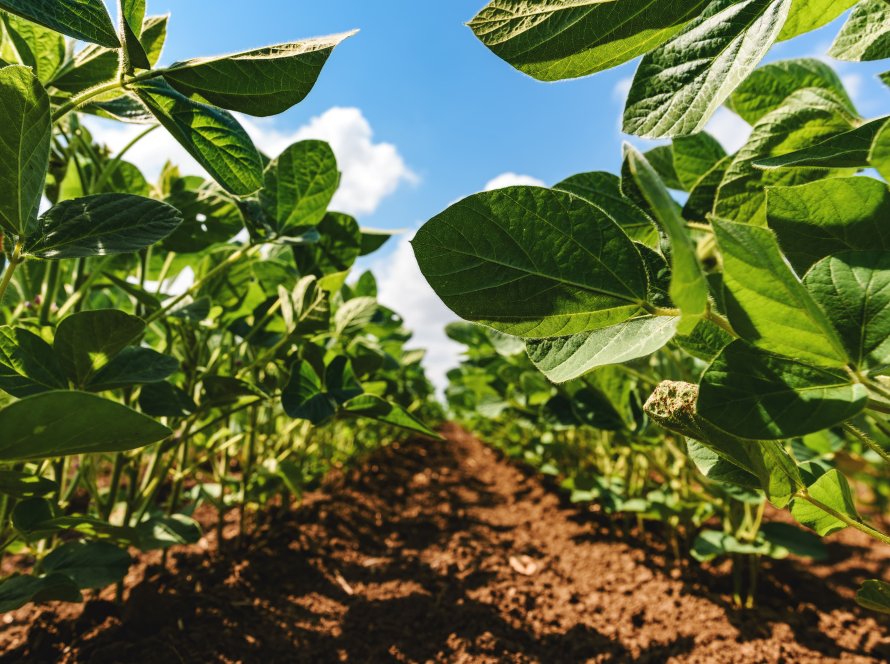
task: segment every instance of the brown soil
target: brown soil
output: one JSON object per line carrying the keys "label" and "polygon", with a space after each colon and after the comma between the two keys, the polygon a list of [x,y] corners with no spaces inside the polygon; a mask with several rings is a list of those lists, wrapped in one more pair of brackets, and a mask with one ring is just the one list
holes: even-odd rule
{"label": "brown soil", "polygon": [[885,576],[890,558],[853,532],[830,539],[831,562],[820,566],[790,560],[768,565],[760,590],[761,607],[755,611],[734,610],[728,598],[730,581],[724,569],[672,568],[656,545],[618,538],[605,519],[571,505],[539,479],[453,426],[445,443],[412,442],[383,449],[361,468],[333,480],[296,510],[269,516],[258,528],[246,552],[216,554],[213,540],[172,553],[168,572],[157,566],[157,555],[141,560],[131,575],[131,589],[122,608],[102,598],[84,607],[60,604],[26,608],[8,615],[0,640],[0,662],[316,662],[704,662],[877,662],[890,660],[890,623],[856,608],[852,591],[864,577]]}

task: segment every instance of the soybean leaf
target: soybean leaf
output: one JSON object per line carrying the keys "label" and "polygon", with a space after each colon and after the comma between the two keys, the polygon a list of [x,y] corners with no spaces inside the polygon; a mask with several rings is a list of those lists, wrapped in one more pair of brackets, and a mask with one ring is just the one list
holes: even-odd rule
{"label": "soybean leaf", "polygon": [[112,358],[138,338],[145,328],[145,323],[139,318],[114,309],[102,309],[80,312],[64,318],[58,326],[54,341],[54,350],[64,371],[77,386],[83,386],[94,372],[106,364]]}
{"label": "soybean leaf", "polygon": [[399,405],[391,403],[377,396],[369,394],[363,394],[349,400],[342,406],[345,412],[352,415],[371,419],[427,436],[436,439],[443,439],[439,435]]}
{"label": "soybean leaf", "polygon": [[2,326],[0,330],[0,388],[13,396],[21,398],[49,390],[68,388],[68,382],[54,353],[52,347],[41,338],[25,329]]}
{"label": "soybean leaf", "polygon": [[649,150],[643,155],[661,179],[667,188],[677,190],[686,190],[678,177],[674,163],[674,149],[672,144],[658,146]]}
{"label": "soybean leaf", "polygon": [[132,528],[112,525],[98,518],[77,514],[57,516],[55,507],[45,499],[33,498],[19,502],[15,507],[12,514],[12,523],[16,530],[29,542],[35,542],[60,532],[75,532],[88,538],[114,541],[127,545],[134,541],[136,533]]}
{"label": "soybean leaf", "polygon": [[676,335],[674,341],[678,346],[691,355],[709,363],[730,343],[734,340],[733,336],[721,327],[707,319],[702,319],[688,335]]}
{"label": "soybean leaf", "polygon": [[790,12],[783,28],[779,36],[779,40],[783,41],[817,29],[831,22],[860,0],[793,0]]}
{"label": "soybean leaf", "polygon": [[620,178],[612,173],[597,171],[574,175],[556,184],[553,188],[575,194],[600,209],[620,226],[631,239],[651,247],[657,246],[659,238],[657,227],[651,218],[638,206],[622,194]]}
{"label": "soybean leaf", "polygon": [[156,382],[142,386],[139,398],[139,408],[146,414],[153,417],[183,417],[197,411],[197,406],[192,398],[183,390],[167,382]]}
{"label": "soybean leaf", "polygon": [[715,138],[706,132],[701,132],[692,135],[677,137],[673,142],[672,152],[675,171],[684,191],[689,191],[698,185],[702,178],[727,156],[725,150]]}
{"label": "soybean leaf", "polygon": [[886,181],[890,181],[890,122],[885,122],[882,127],[878,130],[871,147],[868,157],[868,163],[874,167]]}
{"label": "soybean leaf", "polygon": [[493,0],[468,24],[476,36],[499,57],[521,71],[539,80],[550,81],[583,76],[614,67],[651,50],[677,33],[707,5],[709,0],[693,0],[681,3],[670,0],[623,0],[619,3],[600,0],[543,0],[539,2],[524,0]]}
{"label": "soybean leaf", "polygon": [[119,48],[120,46],[112,21],[102,0],[0,0],[0,8],[71,37],[91,42],[110,48]]}
{"label": "soybean leaf", "polygon": [[153,68],[160,59],[166,40],[169,15],[162,15],[160,16],[151,16],[144,19],[140,39],[150,64]]}
{"label": "soybean leaf", "polygon": [[773,354],[759,349],[742,340],[737,340],[726,347],[710,366],[701,379],[701,389],[697,405],[698,413],[718,427],[745,438],[767,440],[774,440],[809,434],[841,423],[859,414],[866,405],[868,394],[864,386],[854,382],[845,370],[811,365],[799,360]]}
{"label": "soybean leaf", "polygon": [[776,232],[784,254],[801,275],[822,257],[848,250],[890,249],[890,228],[886,222],[890,217],[890,192],[884,183],[868,177],[832,178],[793,187],[772,187],[767,190],[767,217],[769,226]]}
{"label": "soybean leaf", "polygon": [[2,20],[10,43],[18,56],[18,62],[32,68],[34,72],[42,83],[49,81],[65,59],[66,51],[65,38],[57,32],[10,14],[4,14]]}
{"label": "soybean leaf", "polygon": [[178,175],[168,177],[164,193],[164,201],[180,212],[184,222],[162,241],[162,247],[167,250],[179,253],[197,253],[213,245],[231,240],[244,226],[244,220],[235,202],[215,183],[196,176],[179,177]]}
{"label": "soybean leaf", "polygon": [[83,598],[75,582],[63,574],[52,574],[42,577],[38,577],[27,575],[18,575],[12,576],[0,582],[0,612],[6,612],[15,610],[31,602],[39,603],[51,601],[82,602]]}
{"label": "soybean leaf", "polygon": [[735,90],[726,105],[751,125],[756,124],[761,118],[784,105],[785,100],[794,93],[805,88],[819,88],[829,91],[852,112],[854,107],[839,76],[829,65],[816,58],[800,58],[773,62],[758,68],[745,79]]}
{"label": "soybean leaf", "polygon": [[512,187],[474,195],[456,204],[422,226],[412,242],[422,273],[447,306],[464,319],[485,324],[502,332],[526,338],[566,336],[618,324],[643,312],[649,280],[639,251],[616,223],[599,209],[584,200],[565,192],[532,187]]}
{"label": "soybean leaf", "polygon": [[880,580],[872,579],[864,582],[856,594],[856,602],[861,606],[867,609],[887,614],[890,614],[890,584]]}
{"label": "soybean leaf", "polygon": [[137,124],[155,124],[155,117],[136,95],[128,92],[110,101],[102,101],[89,104],[81,108],[80,111],[91,113],[98,116],[126,123]]}
{"label": "soybean leaf", "polygon": [[789,523],[775,522],[769,522],[762,525],[760,531],[764,539],[771,547],[771,557],[782,558],[790,554],[795,556],[812,558],[817,561],[825,561],[828,557],[828,551],[822,540],[812,533],[801,529]]}
{"label": "soybean leaf", "polygon": [[316,371],[308,361],[302,361],[293,367],[290,381],[282,393],[282,406],[289,417],[296,419],[305,419],[316,425],[326,422],[336,414],[338,404],[324,391],[321,378]]}
{"label": "soybean leaf", "polygon": [[652,138],[686,135],[700,131],[733,90],[757,65],[767,52],[779,34],[791,4],[791,0],[714,0],[701,14],[687,25],[682,32],[643,58],[633,81],[624,114],[624,132]]}
{"label": "soybean leaf", "polygon": [[45,572],[63,574],[72,580],[79,589],[100,589],[123,580],[129,570],[131,559],[127,552],[116,546],[107,542],[67,542],[50,552],[42,562],[42,568]]}
{"label": "soybean leaf", "polygon": [[49,98],[45,90],[30,68],[16,65],[0,68],[0,96],[3,100],[0,110],[0,190],[3,194],[0,198],[0,228],[13,236],[27,236],[35,221],[43,192],[47,173],[52,129]]}
{"label": "soybean leaf", "polygon": [[356,32],[340,34],[271,46],[235,54],[216,57],[195,59],[174,64],[165,71],[164,79],[186,96],[199,95],[210,103],[227,109],[261,117],[282,113],[304,99],[312,89],[324,65],[334,48]]}
{"label": "soybean leaf", "polygon": [[47,478],[22,472],[10,470],[0,470],[0,493],[21,499],[47,496],[59,490],[58,484]]}
{"label": "soybean leaf", "polygon": [[114,50],[91,44],[82,49],[59,69],[51,81],[52,86],[64,92],[75,94],[93,87],[114,78],[117,73],[119,65],[118,53]]}
{"label": "soybean leaf", "polygon": [[49,209],[39,220],[34,232],[25,245],[25,253],[45,259],[59,259],[132,253],[151,246],[169,235],[182,223],[182,217],[178,210],[160,201],[129,194],[100,194],[63,202]]}
{"label": "soybean leaf", "polygon": [[868,122],[850,131],[829,138],[813,146],[775,157],[754,160],[754,165],[759,168],[768,169],[812,167],[865,169],[869,164],[870,153],[875,139],[887,123],[888,117],[882,117]]}
{"label": "soybean leaf", "polygon": [[719,188],[732,161],[733,157],[727,156],[718,162],[697,181],[690,191],[682,212],[684,218],[696,221],[705,221],[713,211]]}
{"label": "soybean leaf", "polygon": [[335,336],[354,334],[368,325],[379,307],[375,297],[355,297],[344,303],[335,313],[333,321],[333,332]]}
{"label": "soybean leaf", "polygon": [[720,217],[761,225],[765,224],[765,202],[764,187],[774,185],[792,185],[805,183],[843,172],[824,169],[790,169],[778,171],[761,171],[753,165],[766,157],[777,156],[815,145],[833,136],[851,130],[858,121],[841,101],[829,91],[812,88],[797,91],[785,100],[782,106],[764,116],[754,127],[748,142],[735,156],[725,175],[719,189],[714,211]]}
{"label": "soybean leaf", "polygon": [[85,386],[87,390],[96,392],[149,383],[156,383],[164,380],[179,369],[180,364],[176,358],[162,354],[149,348],[137,347],[129,347],[124,349],[91,377]]}
{"label": "soybean leaf", "polygon": [[843,345],[825,313],[820,308],[787,263],[780,250],[774,234],[769,229],[715,219],[713,225],[723,262],[723,273],[727,311],[731,323],[738,334],[751,343],[763,349],[827,367],[845,367],[848,361]]}
{"label": "soybean leaf", "polygon": [[575,379],[598,367],[625,362],[652,354],[667,343],[676,334],[679,317],[648,316],[629,320],[614,326],[572,336],[552,339],[530,340],[526,344],[528,355],[537,368],[545,374],[552,382],[561,383]]}
{"label": "soybean leaf", "polygon": [[361,228],[361,235],[360,256],[366,256],[380,249],[395,235],[399,234],[400,231],[383,230],[381,229]]}
{"label": "soybean leaf", "polygon": [[151,64],[143,46],[140,41],[141,32],[145,15],[145,0],[118,0],[118,7],[120,40],[122,45],[121,54],[121,61],[125,71],[132,72],[135,68],[150,69]]}
{"label": "soybean leaf", "polygon": [[859,251],[842,253],[827,257],[814,265],[805,276],[804,284],[836,328],[855,367],[864,371],[880,370],[890,364],[890,253],[882,251]]}
{"label": "soybean leaf", "polygon": [[[807,493],[821,504],[855,521],[861,520],[856,510],[850,487],[845,477],[835,469],[831,469],[820,477],[815,483],[807,487]],[[811,503],[801,499],[797,499],[792,503],[791,512],[797,521],[815,531],[822,537],[838,531],[846,527],[845,523]]]}
{"label": "soybean leaf", "polygon": [[635,182],[670,240],[672,253],[670,293],[671,298],[682,314],[682,320],[678,329],[680,333],[689,333],[708,310],[708,289],[703,270],[697,258],[695,246],[685,227],[685,223],[677,210],[677,206],[654,171],[642,155],[630,146],[625,145],[625,157]]}
{"label": "soybean leaf", "polygon": [[760,480],[753,474],[726,459],[709,447],[690,437],[687,441],[687,451],[690,459],[701,473],[711,481],[727,483],[751,489],[761,489]]}
{"label": "soybean leaf", "polygon": [[361,253],[362,233],[357,221],[349,215],[335,212],[328,212],[317,226],[320,237],[316,243],[293,247],[293,252],[298,269],[304,275],[313,274],[320,277],[337,273],[344,273],[351,268]]}
{"label": "soybean leaf", "polygon": [[260,192],[260,203],[266,215],[275,222],[277,233],[281,235],[296,234],[321,222],[338,187],[340,178],[335,155],[329,144],[315,139],[294,143],[266,167],[263,188]]}
{"label": "soybean leaf", "polygon": [[91,453],[125,451],[141,447],[168,437],[172,432],[157,422],[121,404],[79,391],[55,391],[32,396],[13,403],[0,410],[0,428],[4,433],[0,446],[0,460],[37,460],[52,457]]}
{"label": "soybean leaf", "polygon": [[154,513],[150,518],[139,524],[136,530],[138,534],[138,546],[142,552],[161,549],[166,549],[172,546],[194,544],[201,539],[202,533],[200,524],[192,518],[182,514],[167,515],[162,513]]}
{"label": "soybean leaf", "polygon": [[878,60],[890,57],[890,5],[883,0],[862,0],[854,9],[829,50],[829,55],[839,60],[856,61]]}
{"label": "soybean leaf", "polygon": [[262,185],[262,162],[254,144],[237,120],[227,112],[190,99],[162,81],[151,80],[140,83],[135,89],[138,96],[154,116],[221,186],[234,195],[245,196],[256,192]]}

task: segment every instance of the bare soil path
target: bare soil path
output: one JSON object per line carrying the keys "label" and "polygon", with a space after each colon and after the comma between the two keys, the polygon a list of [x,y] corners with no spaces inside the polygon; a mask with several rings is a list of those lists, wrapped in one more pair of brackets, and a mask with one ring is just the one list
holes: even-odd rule
{"label": "bare soil path", "polygon": [[724,570],[670,566],[657,545],[617,537],[604,519],[570,505],[541,479],[510,462],[453,425],[445,443],[414,442],[390,446],[347,475],[334,478],[296,510],[270,515],[244,552],[216,554],[212,534],[207,543],[172,553],[169,571],[158,568],[156,555],[135,565],[124,607],[96,599],[84,608],[65,605],[26,608],[11,614],[0,627],[0,662],[190,663],[195,662],[604,662],[794,663],[890,661],[890,623],[858,609],[852,602],[853,589],[864,577],[887,576],[890,559],[853,532],[831,539],[831,560],[823,566],[788,560],[770,564],[761,587],[761,607],[755,611],[734,611],[729,601],[730,582]]}

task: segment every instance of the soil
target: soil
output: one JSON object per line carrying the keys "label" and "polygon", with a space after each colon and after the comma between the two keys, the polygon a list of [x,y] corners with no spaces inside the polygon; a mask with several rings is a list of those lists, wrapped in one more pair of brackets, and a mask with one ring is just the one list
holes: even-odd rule
{"label": "soil", "polygon": [[650,534],[635,539],[616,535],[614,524],[592,510],[570,505],[547,481],[508,461],[457,427],[449,426],[446,443],[412,441],[382,449],[359,468],[329,479],[323,489],[307,497],[300,508],[266,514],[243,549],[230,540],[218,551],[212,532],[199,545],[172,551],[165,570],[156,554],[144,557],[133,567],[122,606],[111,602],[109,593],[81,605],[54,604],[23,608],[4,617],[0,641],[0,662],[190,663],[195,662],[644,662],[754,663],[881,662],[890,660],[890,621],[859,609],[853,602],[854,589],[866,578],[887,578],[890,556],[858,533],[846,531],[828,539],[831,559],[822,565],[792,559],[765,564],[757,610],[736,610],[730,602],[731,581],[725,567],[675,566]]}

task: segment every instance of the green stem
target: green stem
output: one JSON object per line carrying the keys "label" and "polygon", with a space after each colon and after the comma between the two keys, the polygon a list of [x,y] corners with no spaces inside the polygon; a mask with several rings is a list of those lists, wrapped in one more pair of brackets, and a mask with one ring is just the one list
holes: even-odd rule
{"label": "green stem", "polygon": [[844,524],[868,535],[873,538],[878,540],[885,544],[890,545],[890,536],[848,516],[842,513],[814,498],[804,490],[796,494],[796,497],[807,502],[830,515]]}
{"label": "green stem", "polygon": [[22,242],[17,242],[15,246],[7,268],[0,283],[0,303],[2,303],[3,299],[17,267],[23,261],[22,258],[23,246]]}
{"label": "green stem", "polygon": [[48,272],[46,286],[43,293],[43,301],[42,301],[39,315],[40,325],[48,325],[52,308],[58,294],[60,267],[60,262],[56,260],[51,262]]}
{"label": "green stem", "polygon": [[728,319],[717,313],[709,307],[705,318],[725,331],[733,337],[738,338],[739,336],[733,328]]}
{"label": "green stem", "polygon": [[870,438],[866,433],[857,427],[849,423],[844,423],[843,428],[850,433],[866,446],[880,456],[886,463],[890,463],[890,453],[875,441]]}
{"label": "green stem", "polygon": [[76,95],[58,107],[53,115],[53,123],[57,123],[66,115],[95,98],[107,93],[125,89],[128,84],[160,77],[167,70],[151,70],[135,76],[126,76],[100,84]]}

